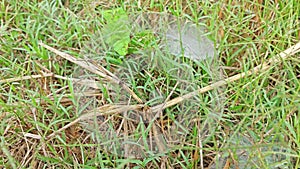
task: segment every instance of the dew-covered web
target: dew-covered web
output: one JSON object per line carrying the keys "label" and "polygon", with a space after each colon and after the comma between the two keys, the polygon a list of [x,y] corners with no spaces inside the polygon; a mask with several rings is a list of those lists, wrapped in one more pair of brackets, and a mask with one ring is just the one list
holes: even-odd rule
{"label": "dew-covered web", "polygon": [[[88,41],[81,52],[84,61],[103,66],[118,78],[140,97],[146,106],[140,109],[129,110],[127,106],[140,104],[126,91],[118,84],[108,81],[82,69],[78,69],[73,75],[80,79],[82,83],[76,83],[74,88],[75,92],[81,94],[77,99],[78,103],[78,114],[97,112],[97,108],[108,105],[117,105],[124,108],[124,112],[96,116],[88,120],[81,121],[82,126],[91,133],[93,140],[107,152],[126,157],[143,157],[157,154],[162,155],[194,142],[200,139],[203,145],[210,142],[212,137],[216,134],[217,123],[221,117],[223,108],[223,101],[222,90],[218,89],[186,99],[180,97],[206,86],[222,78],[217,59],[218,53],[212,40],[208,38],[208,32],[203,25],[180,18],[162,13],[141,13],[121,18],[119,25],[123,29],[110,29],[110,32],[103,28],[96,30],[93,38]],[[125,56],[120,56],[112,46],[108,45],[106,40],[115,35],[123,36],[124,30],[130,30],[130,42]],[[174,105],[153,111],[153,107],[159,105],[166,105],[175,99],[183,100]]]}

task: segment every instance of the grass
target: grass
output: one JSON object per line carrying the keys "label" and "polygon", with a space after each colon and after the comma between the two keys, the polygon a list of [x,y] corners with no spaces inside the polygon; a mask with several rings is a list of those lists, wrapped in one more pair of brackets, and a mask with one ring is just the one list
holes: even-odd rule
{"label": "grass", "polygon": [[[129,1],[107,2],[86,0],[82,1],[20,1],[13,0],[0,2],[0,117],[1,121],[0,130],[1,136],[0,166],[4,168],[206,168],[280,168],[300,168],[300,126],[299,122],[300,98],[300,67],[299,52],[279,62],[270,64],[268,68],[223,85],[216,90],[208,91],[172,105],[161,110],[157,105],[168,105],[172,100],[218,81],[210,75],[216,75],[220,69],[224,78],[231,77],[240,73],[251,71],[257,66],[264,63],[286,49],[299,42],[300,38],[299,16],[300,4],[299,0],[285,1],[225,1],[221,2],[207,1],[200,2],[192,1]],[[122,7],[129,16],[128,22],[140,13],[147,14],[145,18],[150,24],[163,12],[194,21],[200,20],[217,47],[219,57],[213,61],[220,67],[212,69],[211,64],[194,62],[184,57],[174,57],[160,46],[161,39],[157,35],[142,29],[137,29],[130,33],[129,49],[117,52],[119,45],[105,40],[109,36],[101,31],[108,23],[103,17],[103,12]],[[79,67],[80,63],[74,63],[47,49],[40,42],[79,59],[84,64],[92,63],[98,67],[89,65],[85,68]],[[154,24],[161,30],[166,23],[162,21]],[[135,144],[120,145],[131,141]],[[85,87],[94,84],[93,88]],[[125,56],[119,55],[127,51]],[[81,88],[80,81],[85,88]],[[95,114],[100,115],[94,119]]]}

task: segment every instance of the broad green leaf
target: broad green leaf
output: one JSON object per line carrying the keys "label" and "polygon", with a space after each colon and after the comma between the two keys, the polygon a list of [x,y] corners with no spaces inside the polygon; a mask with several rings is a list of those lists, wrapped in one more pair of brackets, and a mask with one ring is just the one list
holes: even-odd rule
{"label": "broad green leaf", "polygon": [[104,37],[105,43],[114,49],[119,55],[123,56],[127,54],[128,45],[130,41],[130,33],[129,22],[128,17],[125,11],[121,8],[116,8],[118,9],[107,10],[103,12],[103,18],[105,19],[106,23],[103,28],[102,30]]}

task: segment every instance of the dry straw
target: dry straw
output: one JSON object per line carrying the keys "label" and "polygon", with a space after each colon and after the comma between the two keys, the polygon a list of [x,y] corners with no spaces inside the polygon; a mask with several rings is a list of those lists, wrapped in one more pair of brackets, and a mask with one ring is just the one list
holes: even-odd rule
{"label": "dry straw", "polygon": [[94,65],[94,64],[84,60],[80,59],[78,59],[66,53],[60,51],[45,44],[41,42],[38,44],[42,46],[65,59],[76,64],[89,71],[98,75],[107,80],[116,84],[118,84],[125,90],[132,95],[134,99],[140,103],[144,103],[143,102],[133,91],[116,76],[109,71],[103,67],[98,65]]}

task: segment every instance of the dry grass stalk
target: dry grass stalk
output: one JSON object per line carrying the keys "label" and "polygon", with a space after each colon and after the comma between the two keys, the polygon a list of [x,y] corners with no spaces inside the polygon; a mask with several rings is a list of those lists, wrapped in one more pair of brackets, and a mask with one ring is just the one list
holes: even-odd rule
{"label": "dry grass stalk", "polygon": [[130,88],[114,75],[106,69],[104,67],[97,65],[97,66],[89,62],[84,60],[80,60],[70,55],[60,51],[45,44],[41,42],[39,42],[39,45],[58,55],[67,60],[73,63],[78,65],[83,68],[91,72],[96,74],[109,81],[119,85],[130,94],[132,95],[134,99],[140,103],[144,103],[143,102]]}
{"label": "dry grass stalk", "polygon": [[170,107],[190,98],[191,98],[199,94],[215,89],[219,87],[230,83],[240,79],[246,76],[247,76],[259,73],[258,72],[266,70],[272,66],[270,65],[280,62],[281,60],[285,60],[286,58],[295,54],[300,51],[300,42],[297,43],[297,44],[289,48],[270,59],[269,58],[269,62],[263,63],[257,66],[252,70],[235,75],[207,86],[199,89],[195,91],[179,97],[173,99],[165,103],[152,107],[151,108],[151,112],[156,112],[166,108]]}
{"label": "dry grass stalk", "polygon": [[[61,79],[71,81],[74,83],[75,83],[89,87],[95,89],[100,89],[99,84],[96,83],[98,82],[94,80],[84,79],[74,78],[66,77],[54,74],[53,77],[58,78],[56,79]],[[108,87],[104,84],[101,85],[107,88]]]}
{"label": "dry grass stalk", "polygon": [[50,138],[54,136],[64,130],[72,126],[81,121],[90,119],[98,116],[109,115],[125,112],[132,110],[139,110],[144,108],[144,105],[140,104],[141,105],[105,105],[98,108],[82,115],[78,118],[71,122],[65,126],[54,132],[47,136],[49,137],[46,138]]}
{"label": "dry grass stalk", "polygon": [[19,81],[33,79],[41,78],[45,77],[49,77],[53,76],[53,73],[46,73],[48,74],[38,75],[32,75],[20,77],[14,78],[12,78],[0,80],[0,83],[7,83]]}

